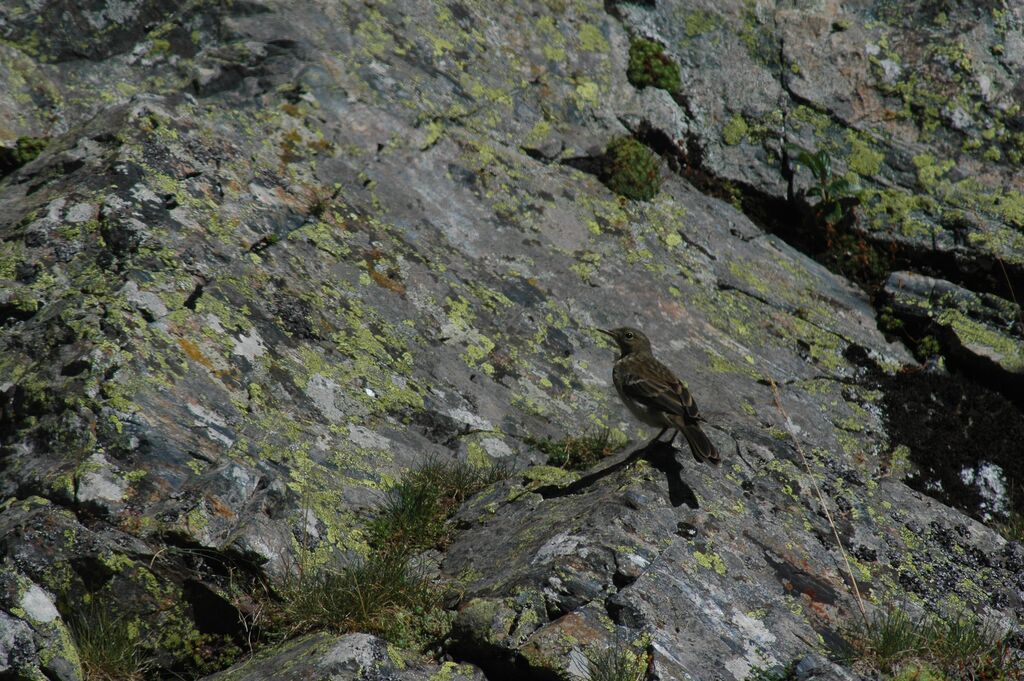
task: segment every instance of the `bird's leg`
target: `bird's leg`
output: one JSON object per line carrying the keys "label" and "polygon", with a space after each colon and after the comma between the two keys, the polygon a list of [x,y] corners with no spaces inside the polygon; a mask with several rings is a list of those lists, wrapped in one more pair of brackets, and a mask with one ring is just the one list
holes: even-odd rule
{"label": "bird's leg", "polygon": [[665,427],[643,448],[645,450],[653,446],[668,429],[668,427]]}

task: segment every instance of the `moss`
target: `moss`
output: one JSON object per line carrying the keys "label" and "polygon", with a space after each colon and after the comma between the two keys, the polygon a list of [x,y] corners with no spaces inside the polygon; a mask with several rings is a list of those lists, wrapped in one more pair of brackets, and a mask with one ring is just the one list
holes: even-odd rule
{"label": "moss", "polygon": [[745,119],[736,113],[726,124],[723,128],[722,133],[722,138],[725,143],[730,146],[734,146],[740,144],[748,134],[749,128]]}
{"label": "moss", "polygon": [[38,157],[50,142],[48,137],[18,137],[14,147],[0,147],[0,177],[7,175]]}
{"label": "moss", "polygon": [[584,23],[579,29],[577,36],[581,48],[586,51],[604,53],[608,52],[610,46],[607,40],[598,27],[592,24]]}
{"label": "moss", "polygon": [[948,677],[935,669],[928,665],[911,664],[900,669],[895,675],[891,677],[891,681],[950,681]]}
{"label": "moss", "polygon": [[440,667],[434,674],[430,676],[429,681],[453,681],[457,675],[464,676],[472,676],[473,668],[450,661],[445,661],[441,663]]}
{"label": "moss", "polygon": [[659,43],[642,38],[632,38],[630,44],[627,77],[630,83],[639,88],[651,86],[673,92],[679,91],[681,87],[680,72],[679,67],[664,51],[664,47]]}
{"label": "moss", "polygon": [[886,252],[875,247],[872,243],[853,233],[833,233],[822,256],[823,260],[833,269],[865,285],[870,291],[884,281],[891,269],[890,260]]}
{"label": "moss", "polygon": [[710,32],[714,30],[718,27],[719,21],[716,15],[710,12],[698,9],[686,12],[684,23],[684,30],[688,38],[693,38]]}
{"label": "moss", "polygon": [[890,334],[895,334],[903,329],[903,321],[897,317],[893,307],[890,305],[886,305],[879,308],[878,319],[878,328],[885,333]]}
{"label": "moss", "polygon": [[879,173],[885,155],[871,148],[868,143],[851,134],[851,150],[847,160],[848,169],[860,175],[871,177]]}
{"label": "moss", "polygon": [[941,356],[942,352],[941,346],[935,336],[927,335],[919,339],[914,349],[914,355],[918,360],[923,362],[933,357]]}
{"label": "moss", "polygon": [[659,168],[659,159],[651,150],[633,138],[624,136],[615,139],[608,146],[605,153],[605,166],[602,179],[608,188],[625,197],[637,200],[648,201],[658,194],[662,181]]}

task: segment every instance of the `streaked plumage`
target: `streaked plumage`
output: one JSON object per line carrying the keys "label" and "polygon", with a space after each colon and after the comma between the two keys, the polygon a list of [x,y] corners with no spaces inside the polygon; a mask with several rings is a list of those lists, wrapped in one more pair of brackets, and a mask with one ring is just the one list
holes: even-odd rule
{"label": "streaked plumage", "polygon": [[677,433],[682,433],[689,445],[694,458],[700,462],[708,461],[716,463],[721,459],[713,444],[700,428],[701,416],[696,403],[688,390],[672,371],[653,356],[649,340],[642,332],[634,328],[623,327],[610,330],[598,329],[613,338],[619,347],[620,355],[613,367],[613,380],[618,394],[632,414],[642,422],[662,429],[650,444],[657,440],[670,428],[675,430],[671,442]]}

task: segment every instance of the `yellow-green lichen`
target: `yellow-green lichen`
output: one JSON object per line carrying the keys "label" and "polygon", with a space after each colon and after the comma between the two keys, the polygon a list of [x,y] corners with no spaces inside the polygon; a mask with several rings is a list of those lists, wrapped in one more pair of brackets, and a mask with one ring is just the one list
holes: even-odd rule
{"label": "yellow-green lichen", "polygon": [[695,551],[693,555],[698,565],[705,569],[712,570],[721,576],[726,575],[727,569],[723,559],[718,554],[713,551],[708,550],[707,552]]}
{"label": "yellow-green lichen", "polygon": [[851,133],[849,137],[851,148],[847,161],[848,168],[859,175],[869,177],[876,176],[879,172],[884,158],[884,154],[874,149],[866,142]]}

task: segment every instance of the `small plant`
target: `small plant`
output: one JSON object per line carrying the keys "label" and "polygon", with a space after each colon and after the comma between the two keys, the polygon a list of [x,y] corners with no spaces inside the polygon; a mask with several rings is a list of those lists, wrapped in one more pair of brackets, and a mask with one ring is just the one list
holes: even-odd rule
{"label": "small plant", "polygon": [[368,532],[372,546],[405,555],[417,550],[433,547],[445,543],[448,519],[466,499],[493,483],[508,476],[508,471],[500,466],[477,467],[463,462],[448,462],[428,461],[423,467],[409,472],[389,490],[376,518],[369,525]]}
{"label": "small plant", "polygon": [[623,449],[626,444],[625,436],[608,428],[603,428],[594,433],[586,432],[579,436],[571,436],[558,440],[548,438],[540,439],[529,439],[527,443],[536,447],[542,452],[548,455],[547,464],[571,470],[586,470],[603,459]]}
{"label": "small plant", "polygon": [[894,308],[890,305],[886,305],[880,308],[878,316],[878,328],[886,334],[893,334],[897,333],[903,329],[904,325],[903,321],[896,315]]}
{"label": "small plant", "polygon": [[1024,542],[1024,514],[1016,512],[1012,512],[1006,522],[999,525],[998,529],[1003,536],[1009,541],[1013,541]]}
{"label": "small plant", "polygon": [[919,361],[924,362],[933,357],[941,355],[942,349],[940,343],[934,336],[926,335],[918,341],[914,350],[914,355]]}
{"label": "small plant", "polygon": [[80,657],[88,681],[141,681],[150,665],[143,651],[139,640],[133,636],[126,620],[112,614],[113,604],[101,602],[94,597],[93,601],[68,620],[69,627]]}
{"label": "small plant", "polygon": [[769,668],[753,667],[744,681],[796,681],[796,668],[798,661],[795,660],[784,666],[779,665]]}
{"label": "small plant", "polygon": [[855,644],[857,656],[868,661],[879,670],[887,673],[892,671],[897,663],[914,654],[920,649],[920,633],[918,629],[919,621],[912,618],[902,609],[893,608],[885,611],[857,632]]}
{"label": "small plant", "polygon": [[628,198],[647,201],[655,197],[660,189],[661,183],[658,157],[650,149],[631,137],[625,136],[612,140],[606,149],[602,180],[609,189]]}
{"label": "small plant", "polygon": [[622,639],[616,638],[614,644],[606,648],[600,649],[590,649],[585,654],[587,661],[586,677],[588,681],[644,681],[650,661],[648,652],[637,650]]}
{"label": "small plant", "polygon": [[829,225],[835,225],[844,218],[848,210],[846,203],[855,198],[857,187],[843,177],[833,177],[832,160],[827,150],[823,149],[813,152],[795,145],[790,145],[791,152],[795,153],[795,162],[808,168],[817,183],[806,191],[807,197],[818,197],[818,202],[814,208],[819,221]]}
{"label": "small plant", "polygon": [[838,233],[835,227],[829,223],[825,231],[826,240],[825,261],[834,270],[854,280],[871,284],[884,280],[889,270],[890,262],[881,252],[860,236],[852,233]]}
{"label": "small plant", "polygon": [[927,614],[916,618],[897,608],[889,608],[852,633],[853,658],[866,662],[881,672],[903,679],[971,679],[977,681],[1016,681],[1024,677],[1024,658],[1009,645],[1006,634],[984,623],[972,613],[964,612],[948,617]]}
{"label": "small plant", "polygon": [[447,520],[465,500],[488,485],[507,476],[507,470],[500,466],[477,467],[466,463],[429,461],[421,468],[407,472],[404,478],[389,490],[377,516],[366,528],[371,549],[368,555],[339,570],[312,563],[301,555],[296,575],[277,588],[280,599],[267,616],[267,630],[283,632],[288,636],[307,631],[326,630],[341,633],[359,631],[375,633],[400,646],[421,648],[442,638],[449,629],[452,615],[443,609],[440,589],[415,567],[410,557],[417,551],[443,544],[447,539]]}
{"label": "small plant", "polygon": [[627,77],[630,83],[639,88],[651,86],[673,92],[679,91],[681,87],[680,72],[679,66],[666,54],[662,45],[656,42],[642,38],[632,38],[630,44]]}
{"label": "small plant", "polygon": [[14,147],[0,147],[0,176],[4,176],[10,173],[33,160],[44,150],[49,143],[49,138],[43,137],[21,137],[17,139]]}
{"label": "small plant", "polygon": [[1018,482],[1011,485],[1008,491],[1008,505],[1010,509],[1007,519],[995,527],[1008,541],[1024,542],[1024,502],[1024,482]]}
{"label": "small plant", "polygon": [[306,214],[318,220],[323,219],[329,212],[333,206],[340,192],[341,184],[336,184],[332,187],[327,187],[318,185],[305,188],[301,195],[305,202]]}

